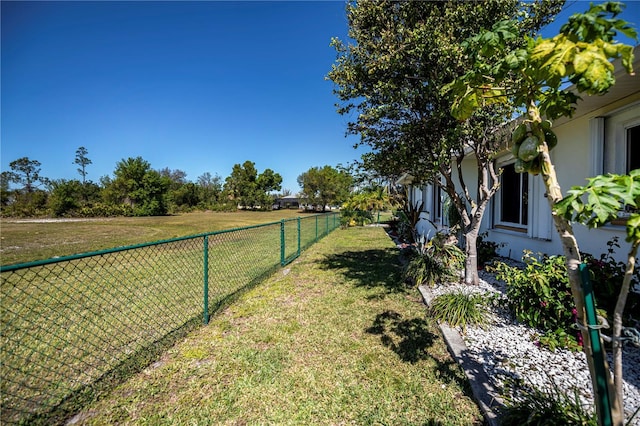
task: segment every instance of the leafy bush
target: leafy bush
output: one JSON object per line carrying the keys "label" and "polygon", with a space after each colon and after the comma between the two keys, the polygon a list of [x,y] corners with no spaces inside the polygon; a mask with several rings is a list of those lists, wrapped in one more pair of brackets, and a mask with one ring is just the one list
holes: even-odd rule
{"label": "leafy bush", "polygon": [[[626,264],[623,262],[618,262],[614,259],[615,249],[620,247],[618,243],[618,236],[607,242],[608,250],[597,258],[590,254],[583,254],[583,258],[589,269],[597,306],[601,309],[605,311],[608,318],[612,318],[625,274]],[[623,319],[623,323],[629,323],[631,318],[640,319],[637,313],[640,312],[640,294],[633,292],[629,292],[625,311],[626,315]],[[636,268],[632,280],[631,287],[640,282],[640,269]]]}
{"label": "leafy bush", "polygon": [[488,233],[486,231],[485,233],[479,234],[476,241],[478,261],[478,266],[482,266],[486,264],[491,261],[498,256],[497,250],[505,245],[504,243],[499,243],[487,240]]}
{"label": "leafy bush", "polygon": [[341,227],[344,228],[351,226],[362,226],[373,222],[373,214],[371,211],[354,209],[341,209]]}
{"label": "leafy bush", "polygon": [[405,276],[415,282],[416,285],[425,285],[433,286],[439,282],[445,282],[459,279],[459,272],[462,268],[464,264],[465,256],[464,252],[454,244],[447,241],[445,235],[439,234],[425,244],[423,241],[419,242],[411,259],[408,263],[405,270]]}
{"label": "leafy bush", "polygon": [[484,296],[480,294],[470,294],[457,291],[443,294],[434,298],[429,308],[430,314],[437,320],[448,323],[452,327],[460,327],[464,330],[467,325],[484,325],[487,321],[487,307],[488,299]]}
{"label": "leafy bush", "polygon": [[129,205],[123,204],[116,204],[96,203],[93,205],[82,206],[78,212],[78,216],[83,217],[105,217],[128,216],[133,216],[133,209]]}
{"label": "leafy bush", "polygon": [[539,259],[529,251],[525,251],[523,259],[526,265],[523,269],[498,262],[492,268],[496,273],[496,277],[506,283],[508,304],[518,321],[543,331],[545,335],[540,339],[540,343],[551,348],[561,345],[570,348],[577,348],[580,343],[579,333],[573,327],[577,312],[574,305],[565,264],[565,258],[561,256],[543,256]]}
{"label": "leafy bush", "polygon": [[421,218],[421,214],[423,210],[424,204],[422,201],[412,203],[406,202],[398,213],[399,221],[398,228],[398,232],[401,238],[410,243],[417,242],[416,227]]}
{"label": "leafy bush", "polygon": [[422,285],[435,286],[438,282],[448,280],[450,277],[449,270],[442,265],[431,253],[427,252],[415,254],[414,255],[405,268],[405,276],[411,280],[417,285]]}
{"label": "leafy bush", "polygon": [[511,383],[507,383],[506,407],[500,416],[501,424],[508,425],[570,425],[597,426],[597,419],[593,411],[587,410],[580,401],[578,389],[574,389],[573,398],[565,394],[558,388],[556,383],[552,382],[553,386],[549,389],[540,389],[531,386],[521,387]]}

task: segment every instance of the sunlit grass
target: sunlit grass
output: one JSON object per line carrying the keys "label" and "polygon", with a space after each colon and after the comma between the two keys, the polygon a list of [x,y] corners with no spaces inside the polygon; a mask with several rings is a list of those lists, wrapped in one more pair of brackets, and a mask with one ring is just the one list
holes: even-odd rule
{"label": "sunlit grass", "polygon": [[217,212],[195,212],[171,216],[127,218],[128,217],[89,219],[77,222],[58,222],[38,223],[4,218],[0,219],[1,234],[0,239],[0,264],[6,265],[80,253],[179,237],[232,228],[243,227],[298,217],[310,216],[295,210],[285,210],[267,212],[251,211],[240,211],[231,213]]}
{"label": "sunlit grass", "polygon": [[463,375],[449,355],[434,323],[426,317],[425,308],[415,290],[404,286],[395,248],[381,228],[353,228],[334,232],[292,263],[258,286],[243,294],[240,299],[212,318],[210,324],[195,331],[144,370],[103,398],[82,410],[74,419],[80,424],[153,424],[157,425],[228,424],[432,424],[463,425],[482,424],[480,413],[471,398]]}
{"label": "sunlit grass", "polygon": [[[44,423],[49,421],[46,413],[63,402],[71,405],[60,410],[64,412],[78,408],[73,401],[79,404],[92,398],[128,373],[122,369],[133,371],[149,363],[177,333],[185,333],[204,321],[204,236],[82,258],[3,273],[1,286],[2,330],[2,421],[13,421],[41,415]],[[243,291],[265,278],[281,265],[281,223],[208,235],[208,305],[211,312],[227,305]],[[298,238],[287,235],[297,233],[297,219],[285,223],[285,239],[288,245]],[[315,221],[314,217],[304,217],[300,223]]]}

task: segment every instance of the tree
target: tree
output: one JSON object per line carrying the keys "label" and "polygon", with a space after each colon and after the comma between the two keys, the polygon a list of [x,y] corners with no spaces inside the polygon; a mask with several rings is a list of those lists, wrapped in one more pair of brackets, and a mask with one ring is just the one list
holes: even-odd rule
{"label": "tree", "polygon": [[[590,228],[596,228],[604,226],[619,218],[619,212],[630,206],[632,211],[626,221],[626,240],[630,245],[626,263],[625,275],[614,311],[612,339],[612,348],[614,367],[614,385],[616,396],[619,401],[623,401],[622,342],[621,338],[623,326],[622,318],[635,267],[636,258],[640,244],[640,168],[632,171],[627,175],[602,175],[589,179],[589,185],[572,187],[567,196],[555,206],[555,212],[569,220],[574,220],[585,225]],[[583,201],[586,195],[588,202]]]}
{"label": "tree", "polygon": [[230,199],[234,200],[240,205],[245,208],[252,208],[259,206],[263,209],[270,208],[273,200],[269,192],[280,190],[281,186],[282,178],[279,174],[270,169],[265,169],[259,176],[254,162],[246,161],[241,165],[236,163],[233,167],[231,175],[226,178],[224,187]]}
{"label": "tree", "polygon": [[187,183],[187,178],[186,180],[187,173],[179,169],[172,170],[168,167],[159,170],[160,175],[164,177],[169,179],[171,183],[171,189],[176,189],[183,185]]}
{"label": "tree", "polygon": [[80,203],[83,197],[83,184],[77,180],[66,180],[63,179],[51,181],[52,188],[49,200],[49,206],[54,216],[63,216],[72,213],[80,207]]}
{"label": "tree", "polygon": [[201,203],[205,206],[212,206],[218,202],[222,191],[221,177],[218,175],[213,176],[208,172],[206,172],[197,178],[197,183],[199,187]]}
{"label": "tree", "polygon": [[[569,280],[582,331],[584,342],[590,342],[586,329],[585,304],[579,269],[581,261],[578,243],[567,215],[559,214],[557,209],[563,197],[549,152],[557,141],[551,129],[551,120],[572,114],[579,97],[571,90],[566,89],[567,83],[573,83],[578,92],[590,95],[605,94],[615,82],[614,68],[609,59],[620,58],[628,73],[632,73],[633,47],[613,41],[618,31],[632,38],[637,36],[625,21],[615,18],[622,11],[620,3],[608,2],[602,5],[593,6],[584,14],[575,14],[561,27],[560,34],[550,39],[526,37],[527,46],[513,49],[509,41],[518,36],[515,21],[500,21],[489,31],[482,32],[467,42],[468,54],[475,59],[473,68],[449,87],[455,97],[451,114],[463,120],[484,106],[499,103],[506,103],[526,110],[524,122],[517,127],[512,135],[518,171],[542,176],[554,223],[565,254]],[[612,416],[615,424],[623,424],[622,399],[607,374],[609,392],[612,396]],[[586,343],[585,350],[596,400],[601,400],[591,343]],[[596,404],[599,422],[603,422],[606,408]]]}
{"label": "tree", "polygon": [[85,147],[81,146],[76,150],[76,154],[74,164],[81,166],[77,170],[80,175],[81,175],[82,179],[82,184],[84,185],[86,181],[86,177],[87,173],[86,168],[87,165],[92,164],[92,161],[87,157],[88,151]]}
{"label": "tree", "polygon": [[[416,178],[415,183],[430,183],[441,186],[457,208],[462,219],[467,258],[465,282],[478,283],[476,239],[485,209],[498,187],[492,155],[500,144],[495,132],[513,112],[508,108],[498,108],[490,113],[480,113],[459,124],[450,114],[451,102],[440,88],[465,72],[466,57],[461,54],[460,42],[499,20],[521,15],[519,29],[524,34],[546,23],[559,9],[563,2],[543,2],[527,3],[524,10],[519,10],[517,1],[510,0],[477,2],[399,2],[366,0],[348,5],[349,36],[356,44],[346,45],[336,38],[331,41],[339,56],[327,77],[336,84],[335,93],[343,103],[337,108],[340,115],[358,111],[356,120],[348,124],[348,133],[360,135],[360,143],[371,146],[373,152],[364,158],[364,164],[384,176],[398,176],[407,171]],[[470,152],[476,157],[478,172],[477,192],[473,195],[466,185],[461,165]],[[456,179],[464,187],[461,195],[456,189]]]}
{"label": "tree", "polygon": [[167,193],[167,200],[171,210],[173,211],[178,210],[190,209],[198,205],[200,201],[197,185],[187,180],[187,173],[179,169],[172,170],[168,167],[158,170],[158,173],[170,184]]}
{"label": "tree", "polygon": [[117,162],[113,180],[107,178],[102,180],[106,187],[105,193],[108,201],[117,204],[125,204],[131,207],[136,216],[163,215],[167,213],[167,207],[165,198],[170,184],[170,180],[151,168],[149,163],[140,157],[130,158]]}
{"label": "tree", "polygon": [[197,206],[201,200],[200,196],[201,192],[196,184],[192,182],[188,182],[175,189],[170,189],[168,193],[168,198],[172,205],[172,209],[187,210]]}
{"label": "tree", "polygon": [[321,168],[317,167],[313,167],[299,176],[297,180],[302,190],[302,198],[315,207],[322,206],[322,210],[325,211],[327,205],[335,205],[340,204],[347,200],[351,191],[352,181],[352,177],[344,171],[340,171],[327,165]]}
{"label": "tree", "polygon": [[33,192],[41,184],[46,184],[48,180],[40,176],[40,170],[41,163],[36,160],[31,160],[27,157],[23,157],[13,161],[9,164],[11,171],[8,176],[10,181],[23,186],[22,190],[28,194]]}
{"label": "tree", "polygon": [[50,196],[48,202],[49,208],[54,216],[76,215],[83,206],[91,206],[94,201],[99,201],[100,187],[91,181],[87,181],[83,183],[77,180],[69,180],[62,179],[58,180],[54,180],[50,182]]}
{"label": "tree", "polygon": [[5,206],[9,204],[11,196],[10,184],[11,178],[11,174],[7,171],[3,171],[0,175],[0,205]]}
{"label": "tree", "polygon": [[286,188],[285,188],[281,190],[281,191],[278,195],[278,197],[286,197],[292,195],[292,191],[290,189]]}

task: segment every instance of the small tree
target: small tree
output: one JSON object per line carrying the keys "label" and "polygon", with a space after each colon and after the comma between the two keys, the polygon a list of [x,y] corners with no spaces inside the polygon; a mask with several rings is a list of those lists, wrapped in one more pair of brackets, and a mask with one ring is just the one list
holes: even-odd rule
{"label": "small tree", "polygon": [[81,175],[82,179],[83,186],[86,182],[86,178],[87,174],[86,167],[87,165],[92,164],[92,161],[87,157],[88,151],[85,147],[81,146],[76,150],[76,154],[74,164],[81,166],[77,170],[80,175]]}
{"label": "small tree", "polygon": [[108,202],[115,204],[124,204],[131,207],[135,215],[139,216],[162,215],[167,214],[166,196],[170,183],[169,178],[163,176],[157,171],[151,169],[150,163],[140,157],[130,158],[117,162],[113,180],[107,177],[103,178],[102,182],[105,188],[103,192]]}
{"label": "small tree", "polygon": [[[635,267],[636,258],[640,244],[640,169],[632,170],[629,175],[600,175],[590,179],[588,185],[572,187],[567,196],[555,206],[555,212],[569,220],[574,220],[585,225],[590,228],[596,228],[609,224],[614,220],[619,218],[619,212],[628,207],[633,208],[626,221],[626,240],[630,245],[627,257],[625,274],[614,312],[612,339],[614,370],[614,384],[617,397],[621,402],[623,398],[622,345],[621,337],[623,325],[622,318]],[[583,200],[586,195],[587,201]]]}
{"label": "small tree", "polygon": [[13,161],[9,165],[11,171],[9,175],[8,174],[9,181],[17,184],[22,185],[22,190],[28,194],[32,193],[39,186],[48,182],[48,180],[40,176],[41,166],[40,162],[36,160],[31,160],[27,157],[23,157]]}
{"label": "small tree", "polygon": [[200,193],[199,197],[203,207],[211,207],[219,202],[222,189],[222,178],[218,175],[212,176],[210,172],[205,172],[197,178],[197,183]]}
{"label": "small tree", "polygon": [[258,205],[263,209],[269,209],[273,200],[269,192],[281,189],[282,176],[270,169],[265,169],[260,175],[255,167],[255,163],[250,161],[246,161],[242,164],[234,164],[231,175],[226,178],[224,188],[230,199],[233,200],[244,208],[253,208]]}
{"label": "small tree", "polygon": [[[555,209],[563,198],[549,152],[557,141],[547,121],[572,114],[578,97],[571,91],[564,89],[567,82],[573,83],[579,92],[591,95],[605,94],[615,82],[613,65],[609,60],[621,57],[623,66],[632,73],[633,47],[613,41],[617,30],[634,39],[636,34],[625,21],[615,18],[622,11],[620,3],[608,2],[602,5],[593,6],[584,14],[573,15],[556,36],[550,39],[527,37],[527,47],[509,49],[510,41],[518,37],[517,23],[513,21],[500,21],[489,31],[485,31],[465,42],[468,54],[475,59],[474,68],[445,89],[454,91],[455,99],[452,112],[457,119],[465,119],[482,107],[497,103],[508,103],[526,110],[525,121],[513,132],[514,154],[518,157],[515,170],[541,176],[545,185],[554,223],[564,250],[572,293],[577,310],[579,324],[585,326],[585,303],[579,274],[580,252],[570,221],[566,217],[557,213]],[[616,425],[623,423],[622,399],[613,392],[613,384],[608,378],[612,396],[612,414]],[[600,400],[591,344],[586,344],[585,349],[596,400]],[[582,331],[584,341],[589,342],[586,326]],[[600,422],[604,415],[597,404]]]}
{"label": "small tree", "polygon": [[338,170],[327,165],[321,168],[319,167],[313,167],[299,176],[297,180],[302,190],[302,198],[314,206],[321,206],[324,212],[327,205],[339,205],[348,199],[351,190],[352,182],[352,178],[347,172]]}

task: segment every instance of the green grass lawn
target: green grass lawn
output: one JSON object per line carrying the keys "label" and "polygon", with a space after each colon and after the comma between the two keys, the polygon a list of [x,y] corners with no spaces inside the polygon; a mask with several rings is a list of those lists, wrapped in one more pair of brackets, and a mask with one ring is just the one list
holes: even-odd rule
{"label": "green grass lawn", "polygon": [[[8,421],[30,418],[29,422],[51,421],[51,415],[58,419],[82,406],[95,393],[100,393],[131,372],[143,368],[179,338],[203,321],[204,255],[205,238],[201,236],[124,250],[3,272],[1,286],[2,357],[0,391],[3,395],[0,419]],[[267,226],[256,226],[208,235],[208,303],[210,312],[216,312],[248,288],[261,281],[281,265],[281,224],[273,221]],[[329,226],[336,226],[340,221],[332,215],[306,215],[300,220],[285,220],[286,257],[295,256],[298,246],[297,228],[301,228],[300,245],[306,246],[325,234]]]}
{"label": "green grass lawn", "polygon": [[212,318],[210,324],[197,329],[173,346],[152,364],[76,414],[74,424],[147,424],[151,425],[270,424],[376,424],[465,425],[482,424],[482,418],[460,369],[450,356],[434,322],[427,318],[417,290],[403,285],[396,250],[382,228],[352,228],[333,232],[284,269],[242,295],[240,299]]}
{"label": "green grass lawn", "polygon": [[44,223],[3,218],[0,221],[0,264],[6,265],[80,253],[173,238],[177,237],[272,222],[300,216],[304,217],[309,216],[294,209],[264,212],[256,211],[240,211],[231,213],[215,212],[196,212],[170,216],[148,217],[128,217],[88,219],[83,221],[60,221]]}

